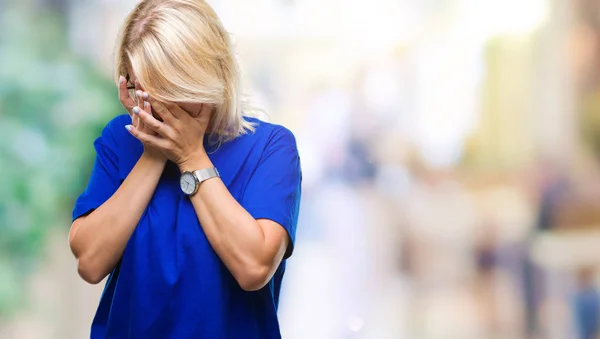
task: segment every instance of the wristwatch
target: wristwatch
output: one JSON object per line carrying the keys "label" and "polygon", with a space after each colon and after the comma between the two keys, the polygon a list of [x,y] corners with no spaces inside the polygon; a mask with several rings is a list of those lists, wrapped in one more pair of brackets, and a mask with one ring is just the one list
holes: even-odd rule
{"label": "wristwatch", "polygon": [[196,193],[201,183],[209,179],[220,176],[216,168],[205,168],[200,170],[192,171],[187,171],[183,172],[180,178],[180,185],[181,189],[186,195],[190,196]]}

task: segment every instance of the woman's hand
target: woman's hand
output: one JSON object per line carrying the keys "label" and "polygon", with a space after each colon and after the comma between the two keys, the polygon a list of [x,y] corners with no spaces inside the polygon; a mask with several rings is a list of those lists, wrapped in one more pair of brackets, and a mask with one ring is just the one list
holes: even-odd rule
{"label": "woman's hand", "polygon": [[[133,98],[129,93],[125,77],[121,76],[119,80],[119,99],[128,112],[132,120],[132,124],[125,127],[129,129],[133,127],[143,132],[155,135],[153,131],[149,129],[134,111],[134,107],[144,107],[148,112],[152,112],[150,104],[148,101],[144,100],[142,88],[138,81],[135,82],[135,94]],[[144,144],[144,153],[152,158],[166,162],[166,157],[158,150],[152,147],[149,147]]]}
{"label": "woman's hand", "polygon": [[134,118],[132,110],[137,104],[133,97],[130,95],[129,90],[125,76],[120,76],[119,80],[118,91],[119,99],[122,104],[129,114],[132,119],[132,123]]}
{"label": "woman's hand", "polygon": [[151,106],[162,121],[162,122],[152,116],[151,110],[138,107],[134,107],[132,111],[151,132],[145,131],[133,126],[129,129],[131,134],[138,139],[147,147],[151,147],[159,150],[170,160],[177,164],[180,169],[190,169],[190,165],[199,163],[201,160],[207,158],[203,143],[205,134],[210,118],[212,106],[207,104],[203,105],[199,115],[196,117],[192,117],[178,105],[173,103],[164,103],[157,101],[150,97],[147,93],[143,93],[144,98],[150,102]]}

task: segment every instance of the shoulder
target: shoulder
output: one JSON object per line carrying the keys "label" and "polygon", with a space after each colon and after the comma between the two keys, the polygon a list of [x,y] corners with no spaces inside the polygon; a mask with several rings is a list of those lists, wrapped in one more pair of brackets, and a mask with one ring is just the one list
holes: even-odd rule
{"label": "shoulder", "polygon": [[107,149],[121,159],[129,158],[137,160],[135,155],[140,154],[143,148],[139,142],[126,130],[125,126],[131,123],[131,117],[127,114],[122,114],[115,117],[108,122],[102,131],[101,135],[95,140],[95,148],[100,148]]}
{"label": "shoulder", "polygon": [[247,118],[248,121],[251,122],[254,127],[254,131],[249,132],[249,137],[263,140],[266,149],[283,148],[283,147],[297,149],[297,145],[295,136],[291,130],[281,125],[275,124],[256,118]]}
{"label": "shoulder", "polygon": [[117,142],[122,140],[130,136],[129,132],[125,128],[126,124],[131,124],[131,117],[127,114],[122,114],[117,116],[110,120],[104,128],[101,135],[103,139],[109,139],[105,141],[113,141]]}
{"label": "shoulder", "polygon": [[119,171],[126,174],[132,169],[143,150],[143,145],[126,130],[125,126],[131,123],[131,117],[127,114],[121,114],[111,119],[106,125],[99,136],[94,143],[98,156],[109,156],[119,163]]}

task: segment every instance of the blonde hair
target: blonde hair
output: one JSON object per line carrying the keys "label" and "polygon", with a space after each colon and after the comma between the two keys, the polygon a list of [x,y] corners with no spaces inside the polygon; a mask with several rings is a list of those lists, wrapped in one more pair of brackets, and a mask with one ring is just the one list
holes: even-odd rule
{"label": "blonde hair", "polygon": [[166,102],[205,103],[214,104],[215,110],[208,133],[217,137],[220,142],[230,140],[255,128],[246,118],[247,113],[242,100],[240,72],[234,55],[229,36],[213,9],[203,0],[143,0],[137,4],[126,20],[117,43],[115,75],[116,82],[121,75],[126,76],[131,68],[143,88],[158,100]]}

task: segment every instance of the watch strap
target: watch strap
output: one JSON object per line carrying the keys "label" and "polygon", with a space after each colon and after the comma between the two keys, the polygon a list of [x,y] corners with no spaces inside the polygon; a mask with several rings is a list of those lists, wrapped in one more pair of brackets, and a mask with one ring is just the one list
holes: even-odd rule
{"label": "watch strap", "polygon": [[202,183],[202,182],[212,178],[219,177],[220,175],[216,168],[203,168],[205,169],[196,170],[192,172],[195,177],[196,177],[198,184]]}

